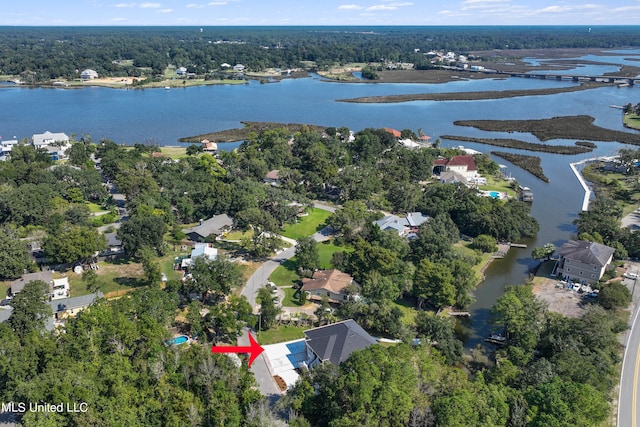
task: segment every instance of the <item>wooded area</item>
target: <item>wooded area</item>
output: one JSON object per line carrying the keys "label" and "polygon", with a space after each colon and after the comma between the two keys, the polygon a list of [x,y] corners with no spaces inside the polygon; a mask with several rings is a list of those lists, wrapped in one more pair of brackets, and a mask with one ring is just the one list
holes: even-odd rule
{"label": "wooded area", "polygon": [[169,64],[185,68],[192,73],[213,77],[224,62],[231,65],[242,64],[250,70],[259,71],[269,68],[307,68],[311,61],[313,69],[323,70],[334,64],[381,62],[400,62],[413,63],[418,69],[431,66],[423,54],[433,50],[453,51],[459,54],[508,48],[515,56],[520,49],[546,48],[606,48],[640,45],[640,36],[632,27],[593,27],[591,32],[582,27],[365,27],[356,29],[348,27],[206,27],[202,29],[192,27],[0,27],[0,75],[20,76],[23,82],[35,84],[59,79],[76,80],[83,69],[94,69],[100,76],[152,78],[163,73]]}

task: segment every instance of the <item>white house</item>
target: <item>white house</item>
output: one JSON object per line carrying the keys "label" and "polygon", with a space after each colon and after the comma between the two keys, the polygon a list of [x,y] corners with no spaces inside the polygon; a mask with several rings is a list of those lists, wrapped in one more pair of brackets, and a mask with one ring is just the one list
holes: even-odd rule
{"label": "white house", "polygon": [[55,300],[64,298],[68,298],[70,295],[70,288],[67,276],[59,279],[53,279],[50,288],[51,292],[50,296],[51,300]]}
{"label": "white house", "polygon": [[187,74],[187,68],[185,67],[179,67],[176,72],[176,74],[182,76]]}
{"label": "white house", "polygon": [[233,71],[236,72],[244,72],[245,70],[245,66],[241,64],[237,64],[233,66]]}
{"label": "white house", "polygon": [[200,257],[204,258],[206,260],[215,260],[218,254],[218,250],[208,243],[196,243],[193,248],[191,252],[190,258],[183,259],[181,263],[181,268],[186,269],[191,268],[194,264],[196,259]]}
{"label": "white house", "polygon": [[35,134],[32,136],[32,140],[34,147],[38,148],[58,143],[62,145],[67,145],[70,140],[69,136],[64,133],[54,133],[47,131],[41,134]]}
{"label": "white house", "polygon": [[433,174],[440,176],[446,172],[454,172],[464,177],[466,181],[468,181],[479,177],[474,159],[472,155],[462,155],[458,156],[454,156],[450,159],[436,159],[434,162]]}
{"label": "white house", "polygon": [[89,80],[94,79],[99,77],[98,73],[94,70],[90,69],[87,69],[83,70],[80,77],[84,80]]}
{"label": "white house", "polygon": [[11,152],[14,146],[18,144],[18,140],[9,140],[5,141],[0,141],[0,161],[5,161],[9,159],[11,154]]}

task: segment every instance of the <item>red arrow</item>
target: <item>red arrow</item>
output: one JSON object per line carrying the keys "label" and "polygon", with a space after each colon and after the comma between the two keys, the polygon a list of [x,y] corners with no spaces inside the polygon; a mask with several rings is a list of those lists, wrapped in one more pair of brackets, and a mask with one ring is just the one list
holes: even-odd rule
{"label": "red arrow", "polygon": [[212,353],[249,353],[248,367],[250,367],[253,362],[264,350],[254,339],[250,332],[249,335],[250,346],[212,346]]}

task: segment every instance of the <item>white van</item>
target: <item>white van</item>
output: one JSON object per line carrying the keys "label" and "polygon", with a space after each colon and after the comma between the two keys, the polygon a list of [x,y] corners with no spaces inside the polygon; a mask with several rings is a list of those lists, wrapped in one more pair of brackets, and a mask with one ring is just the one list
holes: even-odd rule
{"label": "white van", "polygon": [[628,279],[632,279],[634,280],[638,278],[638,274],[637,273],[625,272],[624,275],[624,277]]}

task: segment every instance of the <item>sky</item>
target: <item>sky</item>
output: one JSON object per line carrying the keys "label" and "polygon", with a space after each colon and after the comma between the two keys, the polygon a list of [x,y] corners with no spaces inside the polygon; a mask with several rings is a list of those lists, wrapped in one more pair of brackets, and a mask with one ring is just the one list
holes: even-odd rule
{"label": "sky", "polygon": [[255,25],[279,26],[284,25],[585,25],[640,25],[640,0],[512,0],[312,0],[140,0],[18,0],[4,2],[0,14],[0,26],[146,26],[153,25],[166,26],[183,25],[206,26]]}

